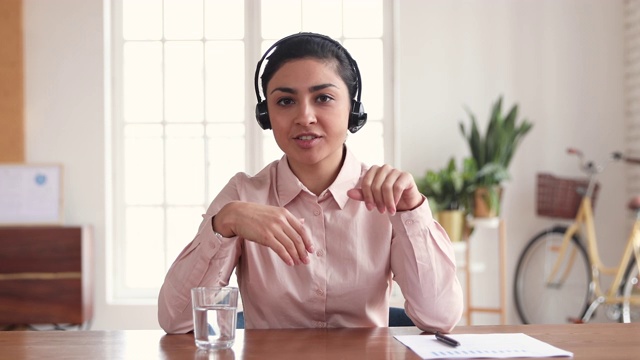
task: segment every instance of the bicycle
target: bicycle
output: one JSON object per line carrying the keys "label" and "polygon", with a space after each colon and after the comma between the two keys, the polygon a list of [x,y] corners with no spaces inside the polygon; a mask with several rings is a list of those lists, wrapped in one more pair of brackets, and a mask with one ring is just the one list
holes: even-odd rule
{"label": "bicycle", "polygon": [[[640,196],[632,199],[628,206],[636,216],[620,261],[617,267],[606,267],[600,259],[593,215],[593,208],[599,187],[596,176],[607,167],[584,159],[582,152],[576,149],[567,149],[568,153],[579,158],[581,170],[588,175],[587,180],[565,179],[542,173],[537,176],[537,211],[539,215],[573,220],[570,225],[555,225],[535,235],[526,246],[519,258],[514,280],[514,296],[518,315],[523,323],[587,323],[599,306],[606,303],[606,315],[609,320],[624,322],[640,322],[640,286],[639,282],[640,261]],[[609,162],[621,160],[630,163],[640,163],[639,159],[631,158],[615,152]],[[601,284],[601,274],[615,277],[605,294]],[[583,233],[586,240],[586,247],[582,240]]]}

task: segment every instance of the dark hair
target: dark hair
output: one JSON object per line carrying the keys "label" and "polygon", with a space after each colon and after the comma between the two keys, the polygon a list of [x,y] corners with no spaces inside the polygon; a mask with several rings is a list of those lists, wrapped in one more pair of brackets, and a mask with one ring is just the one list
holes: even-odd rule
{"label": "dark hair", "polygon": [[263,93],[266,99],[266,90],[269,82],[276,72],[288,61],[305,58],[311,58],[333,62],[336,66],[338,74],[346,84],[351,98],[355,98],[358,84],[356,72],[351,62],[350,56],[346,51],[339,43],[326,39],[322,36],[315,36],[311,34],[308,36],[295,36],[279,44],[267,58],[267,62],[261,77]]}

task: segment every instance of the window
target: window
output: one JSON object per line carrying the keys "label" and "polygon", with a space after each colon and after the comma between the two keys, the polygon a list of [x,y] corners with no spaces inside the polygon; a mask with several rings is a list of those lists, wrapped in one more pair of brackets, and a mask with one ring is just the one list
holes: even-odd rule
{"label": "window", "polygon": [[230,177],[240,171],[254,174],[268,163],[283,156],[269,131],[261,131],[253,115],[256,101],[252,83],[256,63],[264,51],[279,38],[300,31],[323,33],[342,42],[357,61],[363,78],[362,100],[369,117],[368,123],[359,133],[349,136],[347,143],[362,161],[372,164],[390,162],[392,156],[390,144],[392,104],[391,77],[390,34],[391,0],[263,0],[259,1],[195,0],[116,0],[114,4],[113,68],[114,72],[113,151],[114,184],[113,189],[114,258],[110,263],[113,268],[113,298],[118,299],[154,299],[167,271],[179,252],[194,236],[206,208]]}

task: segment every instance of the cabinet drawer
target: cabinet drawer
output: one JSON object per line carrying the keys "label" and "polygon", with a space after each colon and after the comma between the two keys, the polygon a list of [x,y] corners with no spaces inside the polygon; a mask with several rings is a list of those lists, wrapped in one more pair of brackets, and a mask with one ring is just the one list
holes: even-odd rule
{"label": "cabinet drawer", "polygon": [[88,227],[57,227],[0,227],[0,324],[42,324],[57,323],[80,324],[87,323],[92,317],[93,301],[92,276],[92,244],[91,233]]}
{"label": "cabinet drawer", "polygon": [[45,272],[58,272],[81,271],[82,257],[82,228],[44,227],[42,228],[0,228],[0,273]]}
{"label": "cabinet drawer", "polygon": [[79,324],[83,323],[82,305],[82,289],[81,278],[76,279],[26,280],[10,280],[0,281],[0,323],[7,324],[45,324],[66,323]]}

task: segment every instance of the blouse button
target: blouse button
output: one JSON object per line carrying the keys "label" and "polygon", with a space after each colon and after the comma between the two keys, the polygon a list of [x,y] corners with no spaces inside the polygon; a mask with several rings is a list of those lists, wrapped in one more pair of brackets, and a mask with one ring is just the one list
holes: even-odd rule
{"label": "blouse button", "polygon": [[314,213],[315,216],[319,216],[320,215],[320,211],[319,210],[315,210]]}
{"label": "blouse button", "polygon": [[319,258],[320,257],[324,256],[325,252],[324,254],[324,250],[321,249],[317,251],[316,254]]}
{"label": "blouse button", "polygon": [[317,290],[316,293],[318,296],[322,296],[324,295],[324,291],[322,290]]}
{"label": "blouse button", "polygon": [[414,222],[414,220],[406,220],[405,224],[408,225],[412,225]]}

